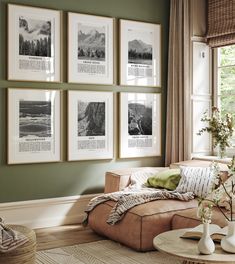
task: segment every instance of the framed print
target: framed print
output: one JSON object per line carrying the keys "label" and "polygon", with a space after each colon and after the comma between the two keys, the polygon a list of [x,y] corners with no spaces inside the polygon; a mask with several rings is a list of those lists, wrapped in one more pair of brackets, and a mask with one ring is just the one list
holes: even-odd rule
{"label": "framed print", "polygon": [[42,8],[33,7],[8,4],[8,80],[32,81],[51,82],[61,82],[61,67],[60,69],[61,61],[61,32],[60,34],[61,27],[61,12],[59,11]]}
{"label": "framed print", "polygon": [[106,159],[113,159],[113,93],[111,92],[76,91],[69,91],[68,94],[68,161],[79,160]]}
{"label": "framed print", "polygon": [[68,13],[68,82],[73,83],[81,83],[104,84],[108,85],[113,83],[113,18],[104,17],[89,15],[74,13]]}
{"label": "framed print", "polygon": [[120,20],[120,85],[142,86],[161,87],[161,25],[142,22],[138,22],[127,20]]}
{"label": "framed print", "polygon": [[120,153],[120,158],[146,157],[151,156],[161,156],[161,95],[156,93],[120,93],[120,148],[119,146]]}
{"label": "framed print", "polygon": [[32,163],[49,162],[56,162],[61,160],[60,133],[60,90],[23,89],[9,88],[8,91],[8,164]]}

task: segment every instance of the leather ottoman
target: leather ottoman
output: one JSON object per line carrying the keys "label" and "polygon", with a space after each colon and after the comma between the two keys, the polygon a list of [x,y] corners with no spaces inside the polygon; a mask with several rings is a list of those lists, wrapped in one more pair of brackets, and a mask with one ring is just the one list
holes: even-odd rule
{"label": "leather ottoman", "polygon": [[92,229],[99,234],[121,243],[138,251],[144,251],[153,250],[153,238],[157,235],[171,229],[171,221],[174,214],[178,211],[180,211],[197,206],[197,200],[192,200],[188,202],[184,202],[176,200],[157,200],[159,201],[154,201],[141,205],[135,207],[128,211],[120,222],[114,225],[110,225],[106,223],[109,214],[114,204],[115,203],[110,201],[99,205],[90,213],[88,221],[91,228]]}

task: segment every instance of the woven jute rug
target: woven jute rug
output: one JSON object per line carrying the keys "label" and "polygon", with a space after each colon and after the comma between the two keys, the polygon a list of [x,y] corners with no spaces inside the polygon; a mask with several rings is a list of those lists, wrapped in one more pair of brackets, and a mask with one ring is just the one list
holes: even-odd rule
{"label": "woven jute rug", "polygon": [[72,246],[41,251],[37,252],[36,259],[36,264],[178,264],[183,263],[173,257],[163,254],[157,251],[148,252],[144,253],[137,252],[110,240],[101,240],[101,241],[82,244]]}

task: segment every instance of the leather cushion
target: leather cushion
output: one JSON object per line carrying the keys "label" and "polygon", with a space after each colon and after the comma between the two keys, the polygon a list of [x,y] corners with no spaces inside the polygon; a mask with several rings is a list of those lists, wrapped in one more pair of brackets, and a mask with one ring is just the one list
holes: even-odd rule
{"label": "leather cushion", "polygon": [[90,213],[88,221],[90,227],[96,232],[109,238],[139,251],[146,251],[154,249],[152,242],[155,236],[171,229],[171,220],[174,214],[178,212],[189,208],[193,208],[197,206],[197,200],[192,200],[188,202],[184,202],[176,200],[158,200],[137,206],[128,211],[120,222],[112,226],[107,224],[106,220],[114,204],[114,202],[109,201],[99,205]]}
{"label": "leather cushion", "polygon": [[[172,229],[192,228],[200,224],[201,224],[201,220],[197,217],[197,208],[192,208],[194,209],[188,209],[184,211],[180,212],[178,212],[173,216],[172,221]],[[218,226],[223,227],[227,225],[226,219],[218,209],[214,208],[213,210],[212,219],[212,223],[215,224],[220,225]]]}

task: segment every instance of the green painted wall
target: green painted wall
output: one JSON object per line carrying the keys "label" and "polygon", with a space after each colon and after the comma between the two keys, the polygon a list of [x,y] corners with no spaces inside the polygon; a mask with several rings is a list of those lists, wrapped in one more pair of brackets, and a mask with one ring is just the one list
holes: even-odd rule
{"label": "green painted wall", "polygon": [[[160,166],[164,165],[165,129],[166,95],[168,34],[168,25],[170,5],[168,0],[19,0],[1,0],[0,9],[0,202],[6,202],[26,200],[66,196],[99,192],[103,191],[105,171],[129,167],[152,166]],[[70,84],[66,83],[66,35],[67,31],[66,12],[63,12],[64,23],[63,24],[63,53],[64,71],[63,75],[64,79],[63,83],[59,84],[24,82],[15,82],[6,80],[6,66],[7,62],[6,47],[7,26],[6,22],[7,14],[7,3],[14,3],[45,7],[61,10],[101,15],[127,19],[137,20],[162,24],[162,122],[162,157],[154,158],[122,159],[118,159],[117,147],[118,143],[117,133],[118,123],[117,117],[114,121],[115,123],[115,156],[113,160],[101,161],[67,162],[65,150],[63,155],[63,162],[59,163],[19,165],[6,165],[7,134],[6,125],[6,95],[7,87],[12,87],[55,88],[59,88],[65,91],[69,89],[93,90],[97,91],[102,90],[113,91],[116,99],[118,92],[122,91],[141,92],[161,92],[160,88],[128,87],[122,87],[117,85],[104,87],[92,85],[88,85]],[[66,127],[63,128],[63,143],[64,149],[66,149]],[[64,99],[63,118],[66,122],[66,103]],[[114,109],[117,113],[117,102]]]}

